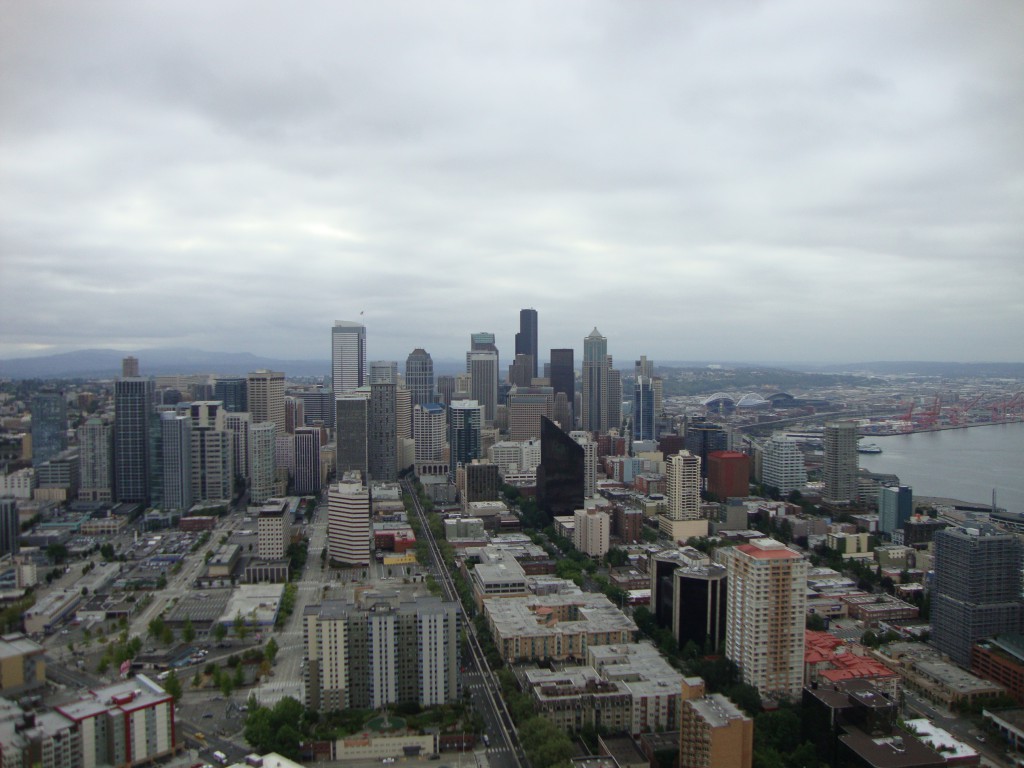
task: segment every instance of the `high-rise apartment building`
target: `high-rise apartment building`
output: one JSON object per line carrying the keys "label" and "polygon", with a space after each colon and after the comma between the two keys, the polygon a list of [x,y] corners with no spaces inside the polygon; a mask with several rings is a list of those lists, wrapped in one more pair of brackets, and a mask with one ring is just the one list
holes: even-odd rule
{"label": "high-rise apartment building", "polygon": [[273,422],[266,421],[251,425],[249,432],[249,488],[250,502],[254,504],[262,504],[274,496],[276,475],[276,428]]}
{"label": "high-rise apartment building", "polygon": [[609,427],[607,419],[608,411],[608,370],[607,339],[595,328],[584,340],[584,351],[581,388],[582,392],[580,423],[582,429],[592,432],[606,432]]}
{"label": "high-rise apartment building", "polygon": [[235,474],[248,482],[250,475],[250,431],[252,424],[252,416],[247,412],[226,412],[224,416],[223,429],[231,435],[232,457],[232,464]]}
{"label": "high-rise apartment building", "polygon": [[679,751],[679,768],[750,768],[753,763],[753,719],[746,715],[728,698],[721,694],[705,694],[704,682],[700,677],[683,679],[682,694]]}
{"label": "high-rise apartment building", "polygon": [[20,534],[21,530],[19,513],[16,499],[9,497],[0,497],[0,556],[4,556],[18,553],[20,549]]}
{"label": "high-rise apartment building", "polygon": [[413,428],[415,443],[415,462],[436,462],[442,460],[446,438],[446,408],[439,403],[416,404],[413,409]]}
{"label": "high-rise apartment building", "polygon": [[328,549],[329,557],[332,562],[347,566],[367,566],[371,560],[373,545],[370,520],[371,516],[371,503],[369,491],[360,482],[356,481],[356,472],[351,472],[344,476],[342,481],[331,485],[328,494]]}
{"label": "high-rise apartment building", "polygon": [[295,463],[294,486],[295,493],[301,495],[319,495],[321,487],[321,464],[320,460],[321,438],[321,429],[316,427],[301,427],[296,430],[294,437],[295,447]]}
{"label": "high-rise apartment building", "polygon": [[459,639],[460,633],[458,605],[435,597],[404,598],[377,594],[372,603],[355,604],[342,600],[307,606],[302,617],[307,673],[306,706],[317,711],[332,711],[347,708],[368,708],[379,709],[398,704],[417,704],[424,707],[453,703],[459,699]]}
{"label": "high-rise apartment building", "polygon": [[934,645],[958,664],[965,666],[970,664],[972,646],[980,640],[998,635],[1017,635],[1022,631],[1024,616],[1022,605],[1022,568],[1024,564],[1024,546],[1018,536],[979,523],[979,527],[950,528],[936,532],[933,538],[933,553],[934,582],[931,607],[931,638]]}
{"label": "high-rise apartment building", "polygon": [[336,321],[332,329],[332,387],[336,396],[363,386],[367,384],[366,355],[366,328],[362,324],[346,321]]}
{"label": "high-rise apartment building", "polygon": [[692,642],[705,653],[717,653],[725,639],[727,615],[726,610],[726,567],[712,562],[707,556],[692,548],[660,552],[649,565],[651,576],[651,609],[658,624],[670,629],[680,648]]}
{"label": "high-rise apartment building", "polygon": [[563,429],[570,430],[575,427],[572,416],[576,393],[575,386],[574,349],[550,349],[550,362],[549,369],[551,385],[557,399],[559,393],[564,394],[570,417],[565,424],[560,422]]}
{"label": "high-rise apartment building", "polygon": [[664,534],[676,541],[685,541],[690,537],[707,535],[708,527],[707,521],[701,519],[700,509],[701,473],[701,458],[686,449],[666,459],[666,488],[667,506],[666,513],[659,517],[659,526]]}
{"label": "high-rise apartment building", "polygon": [[163,412],[160,421],[162,437],[162,504],[166,510],[187,511],[194,502],[192,486],[193,477],[192,466],[192,421],[188,415],[179,415],[173,412]]}
{"label": "high-rise apartment building", "polygon": [[783,435],[774,435],[764,443],[762,454],[762,480],[763,484],[777,489],[780,495],[784,497],[795,490],[799,490],[807,485],[807,477],[803,453],[795,443],[789,440]]}
{"label": "high-rise apartment building", "polygon": [[269,560],[283,560],[287,555],[287,549],[291,542],[291,529],[289,509],[289,503],[285,500],[268,500],[261,509],[257,518],[257,554],[260,559]]}
{"label": "high-rise apartment building", "polygon": [[305,401],[301,398],[289,395],[284,398],[285,422],[285,432],[289,435],[293,435],[298,427],[304,426],[305,422]]}
{"label": "high-rise apartment building", "polygon": [[31,412],[32,460],[33,468],[55,457],[67,448],[67,403],[63,392],[55,389],[44,389],[33,394],[30,403]]}
{"label": "high-rise apartment building", "polygon": [[498,357],[496,352],[486,351],[470,351],[467,355],[467,372],[470,376],[470,398],[477,401],[484,409],[484,420],[489,424],[494,421],[498,400]]}
{"label": "high-rise apartment building", "polygon": [[551,517],[573,515],[576,509],[583,507],[586,487],[586,476],[585,463],[586,449],[549,419],[541,418],[541,461],[537,468],[537,501],[539,509]]}
{"label": "high-rise apartment building", "polygon": [[[193,480],[192,484],[193,498],[197,501],[228,500],[233,498],[235,475],[233,432],[208,426],[197,427],[193,425],[191,436]],[[223,416],[219,422],[223,424]]]}
{"label": "high-rise apartment building", "polygon": [[857,495],[857,482],[859,467],[857,423],[853,421],[826,422],[823,443],[824,447],[823,470],[824,485],[823,498],[827,503],[838,504],[848,504],[855,500]]}
{"label": "high-rise apartment building", "polygon": [[484,418],[484,407],[475,400],[456,400],[451,403],[448,413],[449,473],[450,478],[454,479],[456,471],[460,465],[466,465],[482,457],[481,434]]}
{"label": "high-rise apartment building", "polygon": [[90,418],[76,431],[80,460],[80,478],[79,499],[89,501],[111,501],[113,497],[113,428],[98,418]]}
{"label": "high-rise apartment building", "polygon": [[574,515],[573,545],[577,549],[592,557],[603,557],[608,551],[610,546],[611,516],[606,512],[595,508],[575,509]]}
{"label": "high-rise apartment building", "polygon": [[153,411],[153,384],[151,380],[142,378],[124,378],[115,382],[114,397],[115,418],[114,425],[115,498],[121,502],[147,502],[149,498],[150,473],[150,430]]}
{"label": "high-rise apartment building", "polygon": [[542,417],[552,418],[553,409],[553,391],[551,387],[543,386],[516,386],[511,389],[508,396],[508,430],[510,439],[514,441],[523,441],[540,437],[541,428],[540,421]]}
{"label": "high-rise apartment building", "polygon": [[285,434],[286,427],[284,397],[285,385],[285,374],[280,372],[261,370],[247,374],[247,396],[248,406],[254,423],[271,422],[275,425],[277,434]]}
{"label": "high-rise apartment building", "polygon": [[371,389],[367,427],[367,448],[369,477],[375,481],[396,481],[398,476],[398,442],[396,385],[392,383],[379,382],[371,385]]}
{"label": "high-rise apartment building", "polygon": [[248,412],[247,389],[247,379],[240,377],[218,378],[214,385],[214,399],[222,402],[226,411],[231,412]]}
{"label": "high-rise apartment building", "polygon": [[610,354],[607,358],[607,393],[605,422],[608,430],[621,428],[622,420],[622,393],[621,372],[613,367],[613,360]]}
{"label": "high-rise apartment building", "polygon": [[800,696],[804,683],[804,642],[808,564],[802,555],[774,539],[762,538],[745,545],[719,550],[727,568],[727,603],[726,656],[739,666],[743,681],[757,688],[762,696],[795,698]]}
{"label": "high-rise apartment building", "polygon": [[338,396],[336,402],[336,477],[342,477],[346,471],[359,471],[364,479],[368,470],[368,440],[370,400],[370,387],[362,387]]}
{"label": "high-rise apartment building", "polygon": [[526,384],[532,383],[532,378],[537,378],[539,353],[538,338],[538,312],[534,309],[521,309],[520,314],[520,330],[515,336],[515,354],[529,356],[532,363],[531,381],[526,382]]}
{"label": "high-rise apartment building", "polygon": [[421,348],[416,348],[407,356],[405,368],[405,385],[411,392],[413,405],[425,405],[436,401],[433,362],[430,354]]}
{"label": "high-rise apartment building", "polygon": [[902,529],[912,516],[914,510],[912,489],[907,486],[889,487],[881,486],[879,490],[878,498],[879,530],[891,536],[898,529]]}
{"label": "high-rise apartment building", "polygon": [[591,433],[580,430],[574,430],[568,434],[584,450],[584,493],[587,498],[595,496],[597,492],[596,486],[598,455],[598,444],[591,437]]}

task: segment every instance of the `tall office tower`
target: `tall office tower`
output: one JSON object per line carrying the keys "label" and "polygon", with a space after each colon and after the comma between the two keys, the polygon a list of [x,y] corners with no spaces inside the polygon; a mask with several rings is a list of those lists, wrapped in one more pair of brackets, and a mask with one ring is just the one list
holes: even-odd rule
{"label": "tall office tower", "polygon": [[508,398],[508,428],[510,440],[523,441],[540,437],[542,417],[551,418],[553,414],[553,391],[551,387],[516,386],[510,392]]}
{"label": "tall office tower", "polygon": [[283,372],[261,370],[247,374],[247,396],[249,411],[255,424],[268,421],[274,423],[277,434],[285,434],[286,429],[284,400],[285,376]]}
{"label": "tall office tower", "polygon": [[304,405],[304,401],[300,398],[293,396],[287,396],[284,400],[285,422],[285,433],[293,435],[298,427],[304,426],[305,422]]}
{"label": "tall office tower", "polygon": [[320,460],[321,438],[321,430],[317,427],[301,427],[295,431],[294,440],[295,465],[294,482],[294,489],[296,494],[303,495],[319,495],[321,487],[321,465]]}
{"label": "tall office tower", "polygon": [[[343,481],[330,485],[328,495],[328,551],[330,560],[334,563],[349,566],[364,566],[370,564],[372,551],[371,512],[371,500],[369,492],[360,482]],[[355,473],[348,473],[348,480],[355,480]]]}
{"label": "tall office tower", "polygon": [[389,361],[379,360],[369,362],[369,377],[368,384],[383,383],[398,384],[398,366],[397,361]]}
{"label": "tall office tower", "polygon": [[470,351],[487,351],[492,352],[500,358],[499,351],[495,343],[495,334],[488,332],[480,332],[471,334],[471,342]]}
{"label": "tall office tower", "polygon": [[493,423],[498,403],[498,359],[496,353],[488,351],[472,352],[467,353],[467,372],[470,376],[470,399],[476,400],[484,409],[484,417],[487,424]]}
{"label": "tall office tower", "polygon": [[663,533],[676,541],[684,542],[691,537],[707,536],[709,523],[700,516],[701,466],[701,458],[685,450],[668,458],[666,462],[666,485],[667,507],[666,513],[659,517],[659,526]]}
{"label": "tall office tower", "polygon": [[757,688],[763,697],[799,697],[804,684],[804,642],[808,562],[799,554],[774,539],[762,538],[745,545],[720,550],[727,569],[727,605],[726,656],[739,666],[743,681]]}
{"label": "tall office tower", "polygon": [[395,391],[396,435],[396,455],[399,472],[403,471],[415,463],[415,446],[413,440],[412,401],[412,394],[409,389],[403,386],[398,386]]}
{"label": "tall office tower", "polygon": [[944,529],[933,534],[934,582],[931,613],[932,643],[955,662],[966,667],[970,663],[972,646],[980,640],[998,635],[1016,635],[1022,631],[1021,571],[1024,564],[1024,546],[1017,536],[982,524],[981,527]]}
{"label": "tall office tower", "polygon": [[529,384],[538,374],[538,360],[539,356],[538,335],[538,312],[534,309],[521,309],[520,314],[520,330],[515,336],[515,354],[530,356],[532,361],[531,381],[525,382]]}
{"label": "tall office tower", "polygon": [[233,498],[235,476],[233,432],[214,428],[210,426],[199,427],[193,426],[191,437],[192,467],[193,477],[192,485],[193,500],[204,501],[228,499]]}
{"label": "tall office tower", "polygon": [[857,424],[853,421],[826,422],[824,434],[824,453],[823,466],[824,488],[823,498],[827,503],[840,504],[848,504],[856,499],[859,466]]}
{"label": "tall office tower", "polygon": [[[559,348],[550,350],[549,374],[552,387],[556,396],[560,393],[564,393],[571,415],[573,412],[576,394],[574,360],[574,349]],[[571,418],[569,423],[562,423],[562,428],[568,430],[574,428]]]}
{"label": "tall office tower", "polygon": [[533,359],[527,355],[517,354],[513,362],[509,367],[508,376],[508,382],[510,386],[530,386],[535,377],[532,372],[533,366]]}
{"label": "tall office tower", "polygon": [[347,471],[360,471],[361,481],[365,479],[368,468],[368,430],[370,387],[363,387],[338,396],[336,402],[336,477],[342,477]]}
{"label": "tall office tower", "polygon": [[249,462],[250,448],[250,431],[252,424],[251,415],[247,412],[226,412],[224,418],[224,430],[231,434],[232,456],[232,464],[236,476],[248,481],[250,474]]}
{"label": "tall office tower", "polygon": [[439,403],[428,403],[420,405],[415,405],[413,409],[413,427],[415,439],[415,459],[417,463],[424,462],[436,462],[442,460],[446,438],[446,408]]}
{"label": "tall office tower", "polygon": [[370,385],[371,390],[367,423],[367,446],[369,478],[375,481],[396,481],[398,476],[397,447],[398,446],[396,388],[395,384],[382,382]]}
{"label": "tall office tower", "polygon": [[878,498],[879,530],[891,536],[898,529],[902,529],[913,514],[913,493],[911,488],[907,486],[899,486],[897,487],[880,487]]}
{"label": "tall office tower", "polygon": [[240,377],[216,379],[214,386],[214,399],[223,403],[226,411],[231,412],[248,412],[247,389],[247,379]]}
{"label": "tall office tower", "polygon": [[276,473],[276,429],[273,422],[266,421],[251,425],[249,432],[249,488],[250,502],[254,504],[262,504],[274,496]]}
{"label": "tall office tower", "polygon": [[80,458],[80,480],[79,499],[89,501],[113,501],[113,428],[98,418],[90,418],[86,423],[78,428],[76,432]]}
{"label": "tall office tower", "polygon": [[139,377],[139,361],[136,357],[128,356],[122,359],[122,378],[135,378]]}
{"label": "tall office tower", "polygon": [[285,434],[278,434],[275,438],[275,466],[278,477],[282,476],[286,479],[290,479],[294,476],[295,466],[295,456],[294,452],[295,446],[293,435]]}
{"label": "tall office tower", "polygon": [[725,639],[726,621],[726,567],[712,562],[707,556],[691,547],[659,553],[649,567],[651,574],[651,607],[658,625],[670,629],[680,648],[692,642],[706,654],[717,653]]}
{"label": "tall office tower", "polygon": [[708,454],[707,491],[722,501],[734,497],[744,497],[749,496],[750,457],[743,453],[736,451],[715,451]]}
{"label": "tall office tower", "polygon": [[146,502],[149,498],[150,434],[151,416],[153,409],[153,381],[142,378],[128,378],[115,381],[114,398],[115,417],[114,431],[115,498],[120,502]]}
{"label": "tall office tower", "polygon": [[610,540],[611,518],[609,514],[596,508],[576,509],[574,515],[573,545],[578,550],[592,557],[605,557],[610,547]]}
{"label": "tall office tower", "polygon": [[0,556],[19,553],[20,548],[20,521],[16,499],[11,497],[0,497]]}
{"label": "tall office tower", "polygon": [[608,430],[621,428],[622,419],[622,393],[621,372],[614,368],[612,356],[607,357],[607,388],[606,411],[605,419]]}
{"label": "tall office tower", "polygon": [[429,353],[421,348],[415,348],[407,357],[405,367],[405,385],[411,392],[413,405],[424,405],[435,402],[433,361]]}
{"label": "tall office tower", "polygon": [[[162,406],[161,409],[151,413],[148,420],[149,422],[147,442],[147,477],[149,496],[149,504],[155,508],[159,509],[163,508],[163,457],[161,416],[166,411]],[[115,484],[116,482],[116,450],[115,452]],[[115,424],[115,450],[116,448],[116,422]]]}
{"label": "tall office tower", "polygon": [[177,415],[173,412],[161,413],[163,489],[162,494],[163,507],[168,510],[187,511],[194,503],[192,487],[193,474],[192,469],[192,446],[191,442],[192,424],[191,418],[186,415]]}
{"label": "tall office tower", "polygon": [[595,327],[589,336],[584,339],[584,351],[582,375],[582,397],[580,419],[581,428],[588,431],[600,433],[608,431],[609,426],[607,421],[608,409],[608,368],[607,339],[601,335]]}
{"label": "tall office tower", "polygon": [[799,490],[807,484],[807,477],[803,453],[795,443],[789,440],[783,435],[774,435],[764,443],[762,458],[762,484],[778,489],[780,495],[784,497],[795,490]]}
{"label": "tall office tower", "polygon": [[652,377],[652,388],[654,396],[654,410],[656,419],[664,416],[664,405],[663,401],[664,385],[662,378],[658,377]]}
{"label": "tall office tower", "polygon": [[564,392],[558,392],[554,397],[552,409],[552,418],[558,425],[564,429],[570,429],[573,425],[572,409]]}
{"label": "tall office tower", "polygon": [[454,400],[448,410],[449,476],[454,479],[457,468],[461,465],[466,465],[482,457],[481,434],[484,418],[484,407],[475,400]]}
{"label": "tall office tower", "polygon": [[753,720],[742,712],[730,699],[719,693],[705,695],[705,686],[702,678],[684,678],[682,686],[679,749],[679,768],[749,768],[753,763]]}
{"label": "tall office tower", "polygon": [[336,321],[332,329],[332,386],[335,396],[358,388],[367,384],[366,356],[366,327],[358,323],[346,321]]}
{"label": "tall office tower", "polygon": [[398,595],[376,595],[373,600],[362,599],[356,604],[343,600],[332,600],[307,607],[303,615],[306,675],[306,706],[313,710],[327,712],[351,708],[385,708],[395,705],[415,704],[424,707],[454,703],[460,696],[458,672],[460,667],[458,604],[433,597],[420,597],[414,600]]}
{"label": "tall office tower", "polygon": [[569,436],[583,448],[584,452],[584,495],[588,498],[595,496],[597,492],[596,483],[598,456],[598,445],[587,431],[580,430],[569,432]]}
{"label": "tall office tower", "polygon": [[472,387],[472,381],[469,373],[461,373],[456,375],[455,380],[455,386],[451,400],[469,399]]}
{"label": "tall office tower", "polygon": [[702,464],[702,477],[706,477],[709,453],[715,451],[728,450],[728,434],[720,425],[713,423],[702,417],[687,419],[685,426],[684,443],[685,449],[700,457]]}
{"label": "tall office tower", "polygon": [[639,376],[635,382],[633,404],[634,440],[657,440],[657,424],[652,381],[649,377]]}
{"label": "tall office tower", "polygon": [[442,375],[437,377],[438,400],[447,407],[451,402],[456,391],[456,377],[449,375]]}
{"label": "tall office tower", "polygon": [[654,365],[653,361],[649,361],[645,355],[642,355],[640,359],[635,362],[634,376],[638,379],[642,377],[649,379],[653,378],[654,374]]}
{"label": "tall office tower", "polygon": [[303,401],[304,426],[312,426],[318,423],[330,430],[335,429],[335,398],[332,390],[322,387],[298,392],[294,395]]}
{"label": "tall office tower", "polygon": [[586,487],[585,448],[548,418],[541,418],[541,461],[537,468],[537,501],[539,509],[550,517],[572,515],[576,509],[583,507]]}
{"label": "tall office tower", "polygon": [[67,448],[67,405],[63,392],[55,389],[42,389],[31,397],[31,409],[32,463],[34,468],[55,457]]}

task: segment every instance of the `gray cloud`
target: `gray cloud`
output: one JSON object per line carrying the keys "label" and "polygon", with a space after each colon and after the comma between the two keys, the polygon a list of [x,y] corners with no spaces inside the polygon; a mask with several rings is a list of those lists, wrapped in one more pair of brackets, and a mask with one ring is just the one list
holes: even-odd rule
{"label": "gray cloud", "polygon": [[951,2],[821,4],[793,2],[716,4],[352,3],[8,3],[0,6],[0,355],[93,346],[193,346],[295,357],[326,357],[330,322],[365,312],[372,358],[400,358],[417,345],[440,357],[459,358],[472,330],[494,330],[509,358],[520,306],[540,310],[542,347],[575,346],[597,324],[620,362],[643,352],[657,359],[1024,359],[1024,270],[1020,269],[1024,202],[1024,50],[1024,8],[1011,0],[977,6]]}

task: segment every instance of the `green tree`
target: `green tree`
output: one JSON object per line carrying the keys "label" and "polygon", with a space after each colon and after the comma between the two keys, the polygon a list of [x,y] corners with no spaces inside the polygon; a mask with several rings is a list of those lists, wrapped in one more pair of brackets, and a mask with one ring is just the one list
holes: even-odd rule
{"label": "green tree", "polygon": [[182,685],[174,671],[171,671],[168,677],[163,682],[163,686],[166,692],[173,697],[175,703],[179,702],[183,693]]}
{"label": "green tree", "polygon": [[224,624],[218,623],[214,626],[213,633],[214,637],[217,642],[223,641],[227,634],[227,629]]}
{"label": "green tree", "polygon": [[270,638],[265,648],[265,658],[273,665],[279,650],[279,646],[274,638]]}
{"label": "green tree", "polygon": [[182,632],[182,638],[186,643],[190,643],[195,640],[196,634],[191,618],[186,618]]}

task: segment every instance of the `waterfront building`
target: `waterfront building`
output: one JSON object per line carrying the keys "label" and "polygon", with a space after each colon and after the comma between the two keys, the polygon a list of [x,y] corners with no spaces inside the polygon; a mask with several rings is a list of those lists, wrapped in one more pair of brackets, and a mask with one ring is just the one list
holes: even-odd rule
{"label": "waterfront building", "polygon": [[366,328],[361,324],[348,321],[336,321],[332,329],[332,388],[335,396],[358,388],[367,384],[366,356]]}
{"label": "waterfront building", "polygon": [[828,504],[848,504],[856,500],[859,464],[857,445],[858,438],[856,421],[834,421],[826,423],[823,441],[824,450],[823,471],[824,485],[823,498]]}
{"label": "waterfront building", "polygon": [[911,518],[913,514],[913,496],[912,489],[907,486],[888,487],[883,486],[879,488],[878,497],[879,527],[880,531],[891,536],[898,529],[902,529]]}

